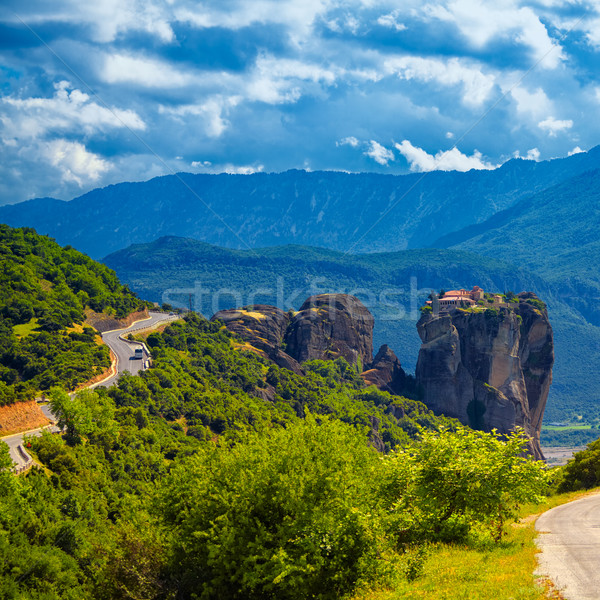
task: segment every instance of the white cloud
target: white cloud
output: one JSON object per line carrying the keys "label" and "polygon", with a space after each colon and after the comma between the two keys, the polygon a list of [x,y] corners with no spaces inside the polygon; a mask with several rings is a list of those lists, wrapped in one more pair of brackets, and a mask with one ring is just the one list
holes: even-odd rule
{"label": "white cloud", "polygon": [[360,27],[361,23],[359,20],[350,14],[346,13],[343,17],[339,17],[324,21],[325,26],[331,31],[337,33],[341,33],[348,30],[351,34],[356,35]]}
{"label": "white cloud", "polygon": [[600,19],[595,20],[587,24],[587,40],[590,45],[596,48],[600,47]]}
{"label": "white cloud", "polygon": [[83,3],[79,0],[73,0],[72,5],[75,9],[75,14],[88,21],[92,25],[97,40],[103,42],[112,42],[119,33],[131,30],[141,30],[153,34],[163,42],[172,42],[174,34],[169,22],[170,16],[167,8],[161,3],[154,3],[147,0],[98,0]]}
{"label": "white cloud", "polygon": [[591,7],[596,17],[590,18],[574,18],[561,20],[559,19],[555,19],[554,25],[566,33],[569,33],[573,31],[579,31],[585,33],[585,39],[588,45],[595,50],[600,49],[600,18],[598,15],[598,6],[596,2],[596,6]]}
{"label": "white cloud", "polygon": [[453,0],[445,6],[438,3],[426,5],[424,11],[427,16],[454,23],[464,36],[476,47],[481,48],[495,38],[503,38],[516,41],[531,48],[535,58],[543,68],[553,69],[557,67],[564,57],[560,45],[551,38],[545,26],[531,7],[519,6],[518,0],[498,0],[494,3],[481,0]]}
{"label": "white cloud", "polygon": [[479,66],[471,66],[457,58],[453,58],[447,61],[443,60],[410,56],[402,56],[387,59],[384,63],[384,69],[389,73],[395,73],[402,79],[409,80],[414,79],[426,82],[434,80],[445,86],[451,86],[460,85],[463,89],[463,103],[470,105],[481,105],[489,96],[495,84],[495,76],[484,74]]}
{"label": "white cloud", "polygon": [[39,137],[50,131],[82,131],[88,134],[113,128],[126,128],[143,131],[147,126],[135,111],[104,107],[91,100],[89,95],[77,89],[70,89],[70,84],[64,80],[55,85],[56,92],[52,98],[24,98],[5,97],[0,100],[7,110],[2,118],[3,132],[7,138],[22,139],[31,139]]}
{"label": "white cloud", "polygon": [[264,170],[264,165],[260,164],[252,165],[236,165],[229,163],[221,165],[214,165],[209,161],[193,161],[190,166],[196,169],[199,169],[207,173],[222,173],[248,175],[263,172]]}
{"label": "white cloud", "polygon": [[83,144],[62,139],[57,139],[45,144],[42,151],[42,154],[50,164],[58,169],[61,173],[61,179],[65,182],[72,182],[76,183],[81,187],[87,183],[97,181],[103,173],[109,170],[111,166],[110,163],[104,160],[94,153],[88,152]]}
{"label": "white cloud", "polygon": [[532,160],[538,162],[540,159],[541,154],[538,148],[536,147],[528,150],[526,155],[523,157],[518,150],[512,155],[516,158],[522,158],[526,160]]}
{"label": "white cloud", "polygon": [[559,132],[563,132],[573,127],[573,120],[558,120],[552,117],[548,117],[548,118],[538,123],[538,127],[543,130],[548,132],[551,137],[555,137]]}
{"label": "white cloud", "polygon": [[332,86],[342,71],[325,68],[315,64],[291,59],[279,59],[266,55],[262,55],[257,60],[255,66],[245,89],[247,99],[271,104],[294,103],[301,97],[307,86],[314,85],[316,90],[320,90],[321,85]]}
{"label": "white cloud", "polygon": [[157,88],[173,88],[187,86],[195,80],[192,74],[180,71],[167,62],[140,56],[135,56],[119,53],[106,55],[99,76],[106,82],[111,84],[122,83],[131,83],[145,87]]}
{"label": "white cloud", "polygon": [[586,152],[578,146],[577,146],[572,149],[572,150],[568,152],[568,156],[572,156],[576,154],[582,153]]}
{"label": "white cloud", "polygon": [[169,22],[172,18],[170,14],[169,2],[165,3],[148,0],[95,0],[91,2],[83,2],[79,0],[67,0],[63,2],[53,2],[37,3],[36,7],[28,8],[26,20],[29,24],[33,24],[53,22],[83,24],[88,26],[93,40],[102,43],[109,43],[113,41],[121,34],[130,31],[144,31],[153,35],[165,43],[172,42],[174,34]]}
{"label": "white cloud", "polygon": [[375,160],[378,164],[383,165],[387,165],[390,161],[394,161],[395,158],[392,150],[388,149],[374,140],[372,140],[368,143],[368,147],[364,154]]}
{"label": "white cloud", "polygon": [[288,28],[291,42],[298,44],[310,34],[314,23],[317,18],[325,15],[329,7],[336,2],[332,0],[255,0],[251,2],[240,0],[232,4],[208,3],[199,3],[193,7],[177,8],[174,13],[178,21],[189,23],[199,28],[222,27],[233,29],[240,29],[258,23],[283,25]]}
{"label": "white cloud", "polygon": [[341,146],[348,145],[352,147],[352,148],[356,148],[358,147],[360,143],[358,139],[357,138],[353,136],[349,136],[349,137],[342,138],[342,139],[337,142],[336,141],[336,146]]}
{"label": "white cloud", "polygon": [[509,90],[511,95],[517,104],[517,111],[522,114],[526,114],[535,118],[548,113],[552,105],[548,97],[542,88],[537,88],[534,92],[530,92],[520,85]]}
{"label": "white cloud", "polygon": [[401,14],[401,10],[394,10],[393,12],[385,15],[380,16],[377,20],[377,23],[382,26],[398,31],[403,31],[407,29],[406,25],[398,20],[399,15]]}
{"label": "white cloud", "polygon": [[171,107],[159,106],[159,113],[171,115],[184,121],[187,116],[198,116],[204,119],[205,129],[208,136],[214,138],[220,137],[230,125],[228,120],[225,115],[240,102],[241,98],[238,96],[227,97],[215,96],[200,104],[181,105],[176,107]]}
{"label": "white cloud", "polygon": [[411,171],[424,172],[437,170],[446,171],[456,170],[465,172],[474,169],[480,170],[493,169],[497,168],[498,166],[482,160],[482,154],[475,149],[473,155],[469,156],[462,153],[456,148],[446,151],[440,151],[433,156],[421,148],[413,146],[410,141],[404,140],[399,144],[395,144],[396,149],[409,161]]}

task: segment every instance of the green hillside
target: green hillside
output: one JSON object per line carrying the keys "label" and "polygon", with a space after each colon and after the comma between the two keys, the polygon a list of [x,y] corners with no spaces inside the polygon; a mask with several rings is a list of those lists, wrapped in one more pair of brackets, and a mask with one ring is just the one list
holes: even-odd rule
{"label": "green hillside", "polygon": [[[546,475],[540,465],[522,457],[523,440],[517,436],[502,442],[491,434],[469,431],[448,419],[434,416],[423,404],[365,387],[345,361],[306,363],[306,377],[277,367],[253,353],[236,348],[236,340],[218,324],[193,315],[146,339],[153,352],[154,366],[137,377],[124,376],[116,387],[83,393],[72,400],[55,388],[51,403],[65,434],[31,439],[32,451],[44,468],[19,478],[0,470],[0,596],[52,600],[166,599],[275,598],[298,600],[307,596],[323,600],[352,597],[359,587],[410,583],[418,575],[431,543],[455,544],[460,548],[490,548],[515,515],[513,505],[538,498],[544,492]],[[389,454],[378,454],[371,444],[382,440]],[[8,465],[0,443],[0,468]],[[264,400],[265,389],[270,391],[272,400]]]}
{"label": "green hillside", "polygon": [[[600,382],[596,367],[600,359],[600,276],[600,245],[597,234],[600,223],[600,171],[593,170],[524,200],[507,210],[499,213],[485,222],[438,240],[437,246],[447,246],[513,262],[524,266],[544,278],[554,291],[548,301],[555,333],[556,349],[556,373],[553,394],[558,394],[566,411],[557,411],[555,403],[550,405],[548,413],[550,420],[561,420],[580,414],[588,424],[598,416],[600,401]],[[562,367],[569,371],[570,379],[561,378]]]}
{"label": "green hillside", "polygon": [[37,235],[35,231],[27,228],[13,229],[5,225],[0,225],[0,405],[31,398],[40,390],[47,390],[54,385],[62,385],[71,390],[110,366],[108,348],[98,345],[97,332],[83,325],[86,309],[112,314],[120,318],[145,305],[119,281],[113,271],[71,248],[62,248],[50,238]]}
{"label": "green hillside", "polygon": [[600,223],[600,171],[595,169],[520,202],[512,208],[473,228],[465,230],[441,240],[442,245],[450,244],[456,248],[515,262],[532,270],[560,289],[560,295],[579,311],[591,324],[600,325],[600,307],[596,299],[600,296],[600,272],[597,267],[600,257],[600,242],[597,237]]}
{"label": "green hillside", "polygon": [[254,303],[265,303],[295,309],[313,292],[341,292],[356,294],[375,316],[374,346],[387,343],[397,354],[406,370],[414,370],[420,343],[415,326],[419,316],[418,310],[431,290],[466,288],[476,284],[490,291],[534,291],[548,303],[555,336],[556,359],[553,384],[546,414],[549,421],[569,420],[581,415],[589,422],[600,415],[595,399],[600,398],[600,382],[596,377],[594,364],[587,357],[600,357],[600,330],[587,322],[581,314],[561,298],[557,285],[546,281],[525,268],[494,258],[460,250],[426,249],[359,255],[347,255],[331,250],[298,246],[287,246],[244,251],[224,249],[186,238],[164,237],[150,244],[135,245],[106,257],[105,263],[116,271],[121,279],[144,298],[188,307],[191,295],[192,307],[208,316],[220,309]]}

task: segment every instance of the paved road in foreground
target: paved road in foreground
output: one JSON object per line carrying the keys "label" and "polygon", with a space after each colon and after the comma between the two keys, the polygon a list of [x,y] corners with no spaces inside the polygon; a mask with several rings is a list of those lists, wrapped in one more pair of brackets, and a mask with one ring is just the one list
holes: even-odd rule
{"label": "paved road in foreground", "polygon": [[[136,374],[143,369],[149,357],[144,349],[143,359],[134,359],[135,348],[140,348],[142,344],[125,342],[119,337],[140,330],[156,327],[163,323],[180,319],[178,315],[167,315],[163,313],[150,313],[150,318],[135,323],[127,328],[116,330],[102,334],[102,338],[117,357],[117,371],[115,375],[103,381],[96,383],[88,387],[93,388],[100,386],[109,387],[115,383],[124,371]],[[59,429],[55,426],[50,426],[8,436],[0,439],[8,445],[11,457],[17,467],[22,467],[27,465],[31,462],[31,458],[27,453],[23,445],[23,435],[41,435],[42,430],[47,430],[58,433]],[[45,405],[41,409],[50,421],[56,420],[49,407]]]}
{"label": "paved road in foreground", "polygon": [[595,494],[557,507],[548,511],[539,517],[536,523],[536,529],[539,533],[537,542],[540,549],[538,574],[548,576],[556,587],[567,600],[598,600],[600,596],[600,494]]}

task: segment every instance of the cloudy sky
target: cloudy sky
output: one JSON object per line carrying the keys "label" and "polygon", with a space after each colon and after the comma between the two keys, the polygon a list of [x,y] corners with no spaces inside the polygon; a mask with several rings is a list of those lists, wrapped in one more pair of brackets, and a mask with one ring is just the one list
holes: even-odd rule
{"label": "cloudy sky", "polygon": [[3,0],[0,10],[0,205],[42,195],[68,199],[99,186],[181,171],[243,173],[281,171],[293,168],[402,173],[446,169],[494,168],[515,155],[539,161],[588,149],[600,143],[600,4],[599,0],[488,1],[456,0],[429,3],[425,0],[213,0],[206,2],[183,0]]}

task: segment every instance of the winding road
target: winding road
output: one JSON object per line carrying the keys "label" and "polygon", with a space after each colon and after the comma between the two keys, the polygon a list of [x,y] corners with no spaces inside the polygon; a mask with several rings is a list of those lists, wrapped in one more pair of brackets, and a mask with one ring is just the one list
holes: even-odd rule
{"label": "winding road", "polygon": [[[90,385],[89,390],[102,385],[108,387],[117,382],[122,373],[127,372],[136,374],[146,367],[150,357],[146,348],[143,348],[143,356],[142,360],[134,358],[135,348],[141,348],[142,344],[125,340],[120,337],[131,333],[154,328],[163,324],[177,320],[181,317],[177,315],[168,315],[164,313],[151,312],[149,318],[134,323],[126,328],[102,333],[103,340],[116,356],[116,373],[108,378]],[[10,454],[17,469],[28,467],[31,463],[31,459],[23,446],[23,435],[41,435],[42,430],[48,430],[52,432],[60,431],[56,426],[52,425],[46,427],[19,433],[1,438],[0,440],[8,445]],[[47,404],[41,408],[45,415],[53,423],[56,419]]]}
{"label": "winding road", "polygon": [[129,342],[122,339],[122,337],[134,332],[153,328],[166,323],[178,320],[180,316],[151,312],[149,318],[142,321],[136,322],[127,328],[109,331],[102,334],[102,339],[113,352],[117,360],[117,371],[115,375],[107,379],[90,386],[92,388],[102,385],[108,387],[114,384],[124,371],[135,375],[144,368],[147,362],[150,357],[144,347],[143,352],[143,360],[134,359],[134,353],[136,348],[140,348],[143,346],[138,342]]}
{"label": "winding road", "polygon": [[548,577],[566,600],[598,600],[600,596],[600,492],[551,509],[539,517],[535,526],[538,532],[537,543],[540,548],[538,574]]}

